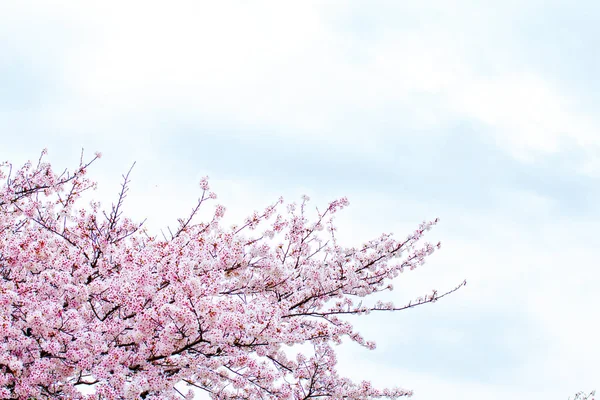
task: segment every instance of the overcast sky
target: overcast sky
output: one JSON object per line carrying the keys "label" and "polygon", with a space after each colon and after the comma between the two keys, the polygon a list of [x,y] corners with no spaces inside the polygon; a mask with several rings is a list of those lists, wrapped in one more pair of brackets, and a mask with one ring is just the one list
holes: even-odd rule
{"label": "overcast sky", "polygon": [[90,174],[101,183],[98,193],[107,206],[118,190],[121,176],[136,161],[127,211],[157,232],[188,212],[199,194],[198,180],[206,174],[233,221],[271,203],[281,195],[290,202],[309,194],[316,206],[346,195],[352,204],[338,218],[344,244],[357,245],[386,231],[404,237],[424,219],[442,218],[429,239],[444,243],[423,268],[402,275],[386,298],[400,304],[432,290],[450,289],[466,278],[469,285],[442,301],[399,313],[372,315],[357,320],[365,336],[379,344],[373,352],[346,343],[340,349],[340,371],[355,379],[370,379],[380,386],[400,386],[415,390],[415,400],[566,399],[579,390],[600,389],[599,292],[600,153],[599,4],[592,1],[460,1],[187,1],[153,2],[113,1],[0,1],[0,159],[19,163],[36,157],[47,146],[50,161],[60,167],[75,166],[81,150],[104,153]]}

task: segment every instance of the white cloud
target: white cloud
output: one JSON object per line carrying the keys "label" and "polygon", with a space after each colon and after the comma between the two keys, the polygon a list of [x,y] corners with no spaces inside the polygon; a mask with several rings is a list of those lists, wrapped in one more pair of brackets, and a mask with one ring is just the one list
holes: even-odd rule
{"label": "white cloud", "polygon": [[[456,30],[461,19],[436,2],[438,26],[413,26],[410,30],[387,22],[374,38],[359,40],[350,32],[332,28],[336,13],[349,11],[318,3],[279,4],[259,2],[250,4],[235,2],[204,3],[181,1],[166,4],[131,2],[65,3],[50,8],[36,2],[37,13],[26,13],[21,9],[21,19],[54,20],[75,36],[72,45],[55,54],[62,84],[73,100],[61,99],[47,111],[57,119],[72,118],[75,113],[83,119],[115,124],[120,116],[159,115],[202,121],[226,120],[248,126],[277,126],[264,135],[289,135],[296,140],[359,148],[382,145],[386,142],[385,133],[335,129],[351,114],[368,116],[370,112],[383,109],[402,117],[391,126],[399,136],[405,134],[400,129],[435,127],[445,129],[452,120],[468,119],[481,122],[501,146],[519,159],[533,161],[538,156],[559,151],[565,141],[587,148],[591,159],[598,155],[600,139],[596,117],[578,112],[577,99],[540,74],[514,62],[506,62],[487,71],[472,63],[478,51],[495,61],[489,50],[481,50],[477,29],[485,29],[480,23],[464,25],[465,32]],[[596,168],[590,160],[577,167],[590,173]],[[415,13],[414,8],[395,10],[389,12]]]}
{"label": "white cloud", "polygon": [[574,100],[563,94],[539,76],[532,74],[494,77],[489,79],[476,79],[464,85],[463,89],[456,88],[452,91],[451,102],[457,110],[474,119],[481,121],[494,129],[498,142],[509,149],[520,158],[528,158],[532,156],[531,151],[545,153],[555,153],[561,151],[561,146],[567,141],[582,147],[593,145],[597,147],[600,143],[597,121],[592,116],[578,114]]}

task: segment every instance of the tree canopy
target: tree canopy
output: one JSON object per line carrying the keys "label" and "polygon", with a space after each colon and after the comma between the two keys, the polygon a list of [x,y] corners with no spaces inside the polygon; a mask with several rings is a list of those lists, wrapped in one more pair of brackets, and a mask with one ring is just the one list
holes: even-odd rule
{"label": "tree canopy", "polygon": [[[81,195],[97,185],[85,175],[99,154],[70,171],[56,173],[42,155],[37,164],[29,162],[17,170],[8,162],[1,164],[0,213],[0,398],[146,399],[191,398],[194,392],[183,393],[174,385],[184,383],[219,399],[395,398],[412,394],[409,389],[376,389],[368,382],[356,383],[337,374],[335,347],[344,337],[372,350],[376,344],[365,340],[343,316],[383,311],[396,311],[435,301],[465,285],[466,281],[446,293],[433,292],[403,306],[380,302],[367,305],[361,299],[392,288],[391,281],[404,271],[418,268],[441,244],[420,243],[425,234],[438,220],[421,223],[415,231],[398,240],[386,233],[356,248],[338,245],[333,215],[349,204],[345,198],[335,200],[309,218],[307,196],[299,204],[284,204],[282,198],[234,227],[223,227],[221,221],[226,208],[213,203],[210,218],[197,222],[198,211],[217,198],[204,178],[200,183],[201,196],[193,208],[167,237],[151,236],[143,226],[122,214],[128,189],[129,173],[125,175],[120,194],[110,209],[103,212],[98,202],[81,205]],[[289,345],[310,344],[312,352],[292,354]]]}

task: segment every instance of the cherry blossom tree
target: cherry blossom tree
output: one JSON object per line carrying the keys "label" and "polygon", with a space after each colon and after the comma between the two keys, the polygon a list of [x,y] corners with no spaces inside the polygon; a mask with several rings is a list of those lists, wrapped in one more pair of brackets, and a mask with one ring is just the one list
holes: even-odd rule
{"label": "cherry blossom tree", "polygon": [[[465,285],[466,281],[444,294],[435,291],[403,306],[378,301],[366,306],[362,299],[392,288],[391,281],[404,271],[416,269],[439,245],[418,242],[438,220],[423,223],[403,240],[386,233],[360,247],[342,247],[337,240],[332,216],[349,204],[343,197],[308,216],[308,197],[299,204],[282,205],[283,199],[255,213],[238,226],[222,227],[223,205],[209,205],[210,217],[197,222],[199,210],[216,198],[205,178],[200,183],[201,197],[191,211],[168,236],[151,236],[143,225],[124,216],[122,212],[128,189],[129,173],[124,176],[123,187],[111,209],[103,212],[98,201],[83,205],[81,195],[97,186],[85,174],[100,154],[70,170],[58,174],[44,158],[45,150],[37,163],[29,162],[17,169],[7,162],[0,165],[0,330],[0,398],[141,399],[191,398],[198,389],[217,399],[395,398],[412,395],[405,389],[376,389],[368,382],[356,383],[337,374],[335,346],[346,338],[372,350],[376,344],[365,340],[343,316],[385,311],[398,311],[437,300]],[[311,351],[292,352],[297,344],[309,344]],[[186,394],[177,389],[184,383],[191,388]]]}

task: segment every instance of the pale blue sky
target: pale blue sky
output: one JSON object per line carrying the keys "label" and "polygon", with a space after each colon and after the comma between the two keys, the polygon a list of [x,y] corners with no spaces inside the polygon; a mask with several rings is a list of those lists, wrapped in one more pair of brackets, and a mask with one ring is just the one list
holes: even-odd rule
{"label": "pale blue sky", "polygon": [[429,1],[211,2],[174,1],[161,6],[142,2],[3,2],[0,7],[0,158],[20,162],[35,157],[47,146],[50,160],[63,167],[76,162],[81,148],[105,154],[91,173],[101,182],[98,194],[107,203],[118,188],[120,176],[136,160],[128,211],[138,218],[148,217],[152,229],[163,227],[187,212],[197,197],[197,179],[208,174],[232,221],[283,196],[292,202],[305,192],[318,203],[348,195],[352,206],[339,217],[344,242],[354,245],[384,232],[408,233],[423,219],[442,217],[431,237],[444,245],[423,268],[401,276],[389,298],[402,303],[434,288],[444,290],[467,278],[469,285],[444,301],[402,313],[373,315],[357,320],[366,337],[378,341],[379,348],[371,353],[346,344],[340,350],[341,369],[351,377],[415,389],[415,399],[565,399],[579,390],[600,389],[600,344],[596,337],[600,282],[597,227],[600,220],[600,122],[597,116],[600,59],[597,50],[599,7],[594,2],[536,1]]}

